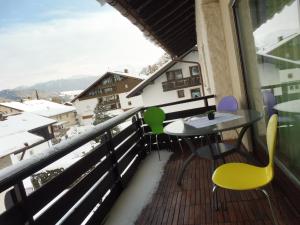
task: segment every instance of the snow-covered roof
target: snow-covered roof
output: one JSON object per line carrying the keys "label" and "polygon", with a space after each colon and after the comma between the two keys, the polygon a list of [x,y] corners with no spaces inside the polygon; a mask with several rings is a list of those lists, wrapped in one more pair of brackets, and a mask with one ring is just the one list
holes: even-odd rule
{"label": "snow-covered roof", "polygon": [[75,107],[71,106],[68,106],[49,101],[45,100],[27,100],[23,102],[10,102],[0,103],[0,105],[1,105],[15,109],[26,112],[31,112],[42,116],[49,117],[58,115],[69,112],[75,111]]}
{"label": "snow-covered roof", "polygon": [[56,120],[51,119],[31,113],[25,112],[22,113],[8,116],[5,121],[0,121],[0,139],[5,136],[11,135],[17,133],[30,131],[35,129],[41,127],[47,126],[56,122]]}
{"label": "snow-covered roof", "polygon": [[29,146],[30,146],[36,143],[40,142],[44,140],[45,139],[39,136],[25,131],[26,132],[21,132],[0,137],[0,147],[1,145],[0,152],[0,158],[11,154],[17,151],[26,147],[25,143]]}
{"label": "snow-covered roof", "polygon": [[108,72],[110,73],[122,76],[125,76],[138,79],[147,79],[147,76],[142,74],[136,75],[138,74],[133,74],[121,72]]}
{"label": "snow-covered roof", "polygon": [[71,91],[66,91],[60,92],[60,94],[61,96],[68,95],[72,96],[80,94],[83,90],[73,90]]}

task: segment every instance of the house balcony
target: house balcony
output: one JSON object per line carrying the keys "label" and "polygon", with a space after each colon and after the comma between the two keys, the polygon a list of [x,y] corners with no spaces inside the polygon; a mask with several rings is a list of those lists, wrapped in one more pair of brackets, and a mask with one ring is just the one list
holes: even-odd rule
{"label": "house balcony", "polygon": [[163,90],[164,92],[174,90],[190,87],[196,86],[201,84],[201,81],[200,76],[195,76],[191,77],[188,77],[180,79],[172,80],[163,82],[162,84]]}
{"label": "house balcony", "polygon": [[[140,189],[144,189],[144,184],[136,182],[135,174],[144,168],[144,163],[150,156],[148,152],[149,142],[145,134],[150,128],[142,122],[144,108],[140,107],[129,110],[70,140],[64,141],[49,149],[45,153],[20,162],[0,171],[0,193],[6,193],[6,209],[0,216],[0,224],[7,225],[36,224],[103,224],[109,217],[119,217],[111,211],[122,194],[133,187]],[[212,224],[212,220],[217,224],[271,224],[270,212],[266,201],[260,193],[252,192],[238,192],[220,191],[220,198],[222,202],[227,202],[225,209],[217,211],[212,210],[211,190],[212,186],[210,169],[211,161],[198,158],[194,160],[187,170],[181,186],[177,186],[176,179],[183,160],[187,157],[189,152],[187,147],[183,142],[184,154],[181,155],[176,139],[171,137],[171,144],[173,153],[165,166],[159,185],[148,204],[144,207],[136,218],[135,224],[190,224]],[[22,181],[72,152],[96,138],[103,140],[80,159],[56,175],[52,179],[30,193],[26,192]],[[191,103],[198,107],[179,111],[166,113],[166,124],[173,120],[205,113],[209,110],[215,109],[214,96],[205,96],[199,98],[186,100],[162,105],[159,107],[167,107],[173,105]],[[294,225],[300,223],[300,217],[295,208],[289,203],[281,192],[279,186],[274,185],[277,203],[276,212],[280,220],[280,225]],[[117,134],[113,134],[112,129],[127,120],[131,120],[131,124]],[[168,136],[162,136],[159,140],[161,149],[169,148]],[[232,155],[225,159],[228,161],[244,161],[237,155]],[[131,195],[130,202],[125,202],[124,210],[134,201],[140,201]],[[154,157],[152,163],[159,163],[158,158]],[[151,147],[155,151],[155,144]]]}

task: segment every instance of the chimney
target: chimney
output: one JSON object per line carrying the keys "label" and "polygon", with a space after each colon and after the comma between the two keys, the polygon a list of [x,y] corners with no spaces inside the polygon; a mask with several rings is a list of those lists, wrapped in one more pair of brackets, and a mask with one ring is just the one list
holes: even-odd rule
{"label": "chimney", "polygon": [[39,100],[39,97],[37,89],[36,91],[35,89],[36,99]]}
{"label": "chimney", "polygon": [[128,69],[124,69],[124,73],[128,73]]}

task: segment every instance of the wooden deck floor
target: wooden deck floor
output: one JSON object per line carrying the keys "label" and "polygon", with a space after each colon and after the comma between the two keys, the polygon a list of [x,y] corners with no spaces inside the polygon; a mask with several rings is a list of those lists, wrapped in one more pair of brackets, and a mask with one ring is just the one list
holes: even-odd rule
{"label": "wooden deck floor", "polygon": [[[212,187],[211,178],[211,165],[210,161],[198,158],[192,162],[186,171],[180,188],[176,183],[177,175],[182,164],[182,159],[187,157],[187,153],[183,156],[179,153],[175,153],[170,159],[165,168],[165,172],[157,189],[151,201],[142,211],[135,224],[138,225],[209,225],[213,224],[226,225],[268,225],[272,224],[271,215],[267,202],[263,194],[256,191],[237,192],[233,191],[227,191],[219,189],[219,197],[223,203],[226,198],[227,205],[227,209],[217,211],[211,210],[211,191]],[[296,225],[300,224],[300,217],[293,208],[274,186],[277,203],[276,211],[280,221],[280,225]],[[227,161],[243,161],[237,154],[226,158]]]}

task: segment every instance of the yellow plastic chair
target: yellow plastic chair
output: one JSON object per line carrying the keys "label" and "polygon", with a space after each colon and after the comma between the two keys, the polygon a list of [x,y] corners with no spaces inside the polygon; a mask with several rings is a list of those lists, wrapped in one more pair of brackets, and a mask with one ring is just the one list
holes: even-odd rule
{"label": "yellow plastic chair", "polygon": [[269,164],[265,167],[259,167],[251,165],[244,163],[230,163],[224,164],[217,168],[214,172],[212,176],[212,180],[214,184],[213,191],[213,197],[218,186],[225,189],[240,191],[257,189],[263,192],[267,199],[270,207],[274,224],[278,225],[277,221],[275,218],[275,213],[271,203],[270,197],[267,191],[263,188],[271,182],[273,178],[274,174],[274,154],[276,146],[277,127],[278,117],[275,113],[270,119],[268,123],[266,136],[267,140],[267,144],[269,155]]}

